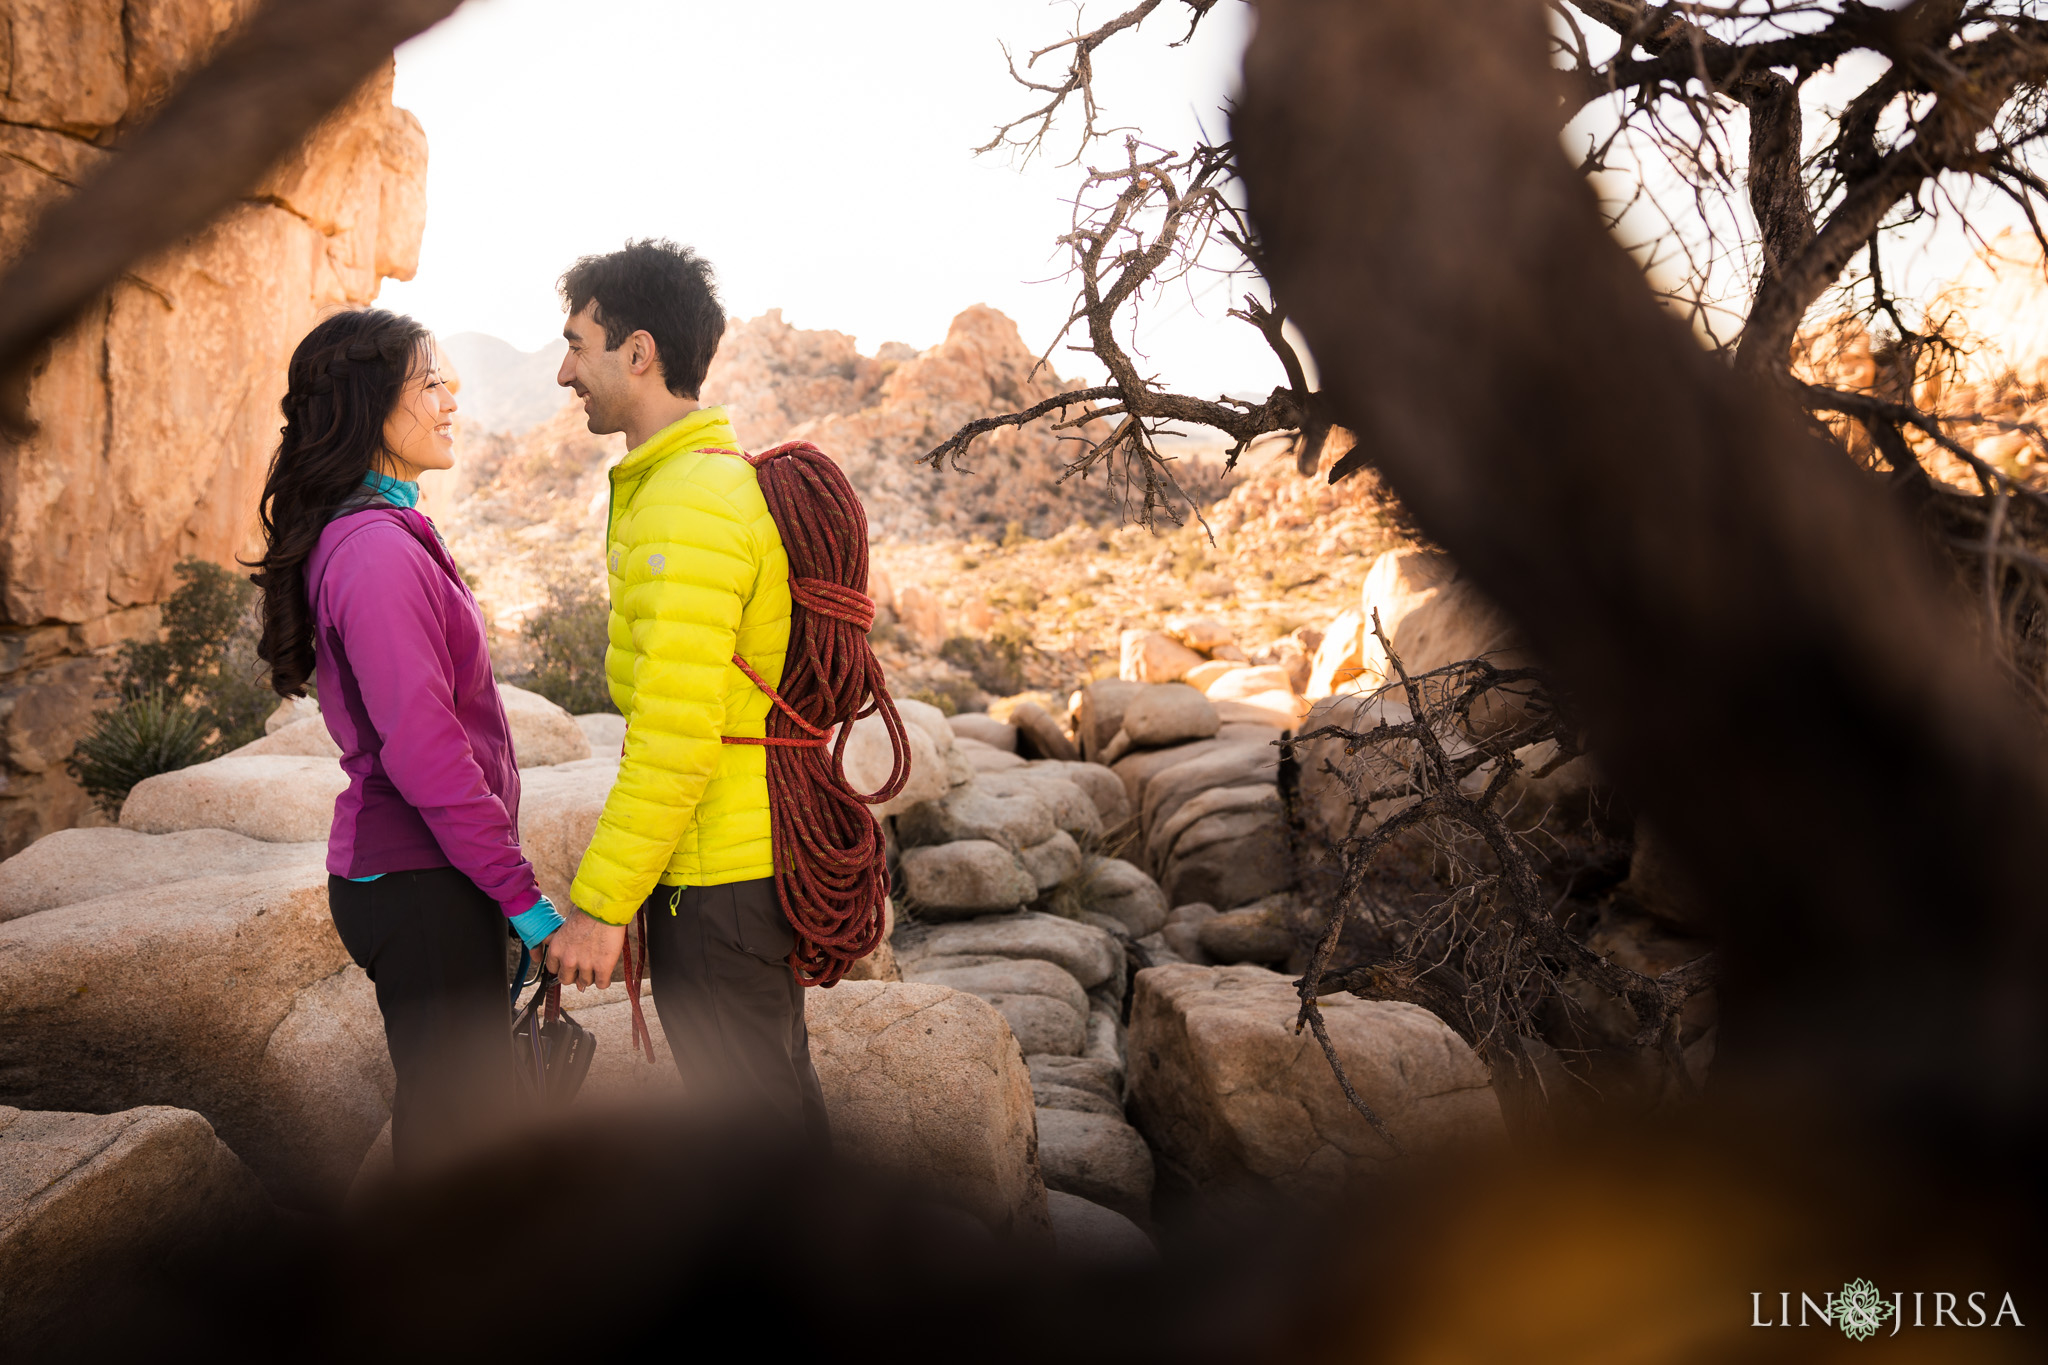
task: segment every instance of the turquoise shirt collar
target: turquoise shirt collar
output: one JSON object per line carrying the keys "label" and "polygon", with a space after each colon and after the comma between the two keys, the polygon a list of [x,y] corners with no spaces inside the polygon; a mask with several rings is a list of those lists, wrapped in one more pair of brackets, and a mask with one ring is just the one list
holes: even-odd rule
{"label": "turquoise shirt collar", "polygon": [[408,509],[416,507],[419,499],[419,489],[416,481],[402,481],[373,469],[366,474],[364,484],[394,505]]}

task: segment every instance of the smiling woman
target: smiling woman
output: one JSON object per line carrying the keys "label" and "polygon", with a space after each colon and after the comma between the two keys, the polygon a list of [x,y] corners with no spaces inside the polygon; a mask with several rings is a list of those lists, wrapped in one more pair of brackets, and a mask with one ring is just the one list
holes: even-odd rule
{"label": "smiling woman", "polygon": [[520,787],[508,721],[494,680],[482,614],[439,535],[417,508],[419,472],[453,466],[451,420],[457,406],[436,365],[429,333],[412,319],[378,309],[336,313],[314,327],[293,354],[282,408],[287,419],[260,504],[266,549],[257,580],[265,593],[263,655],[279,695],[302,695],[316,669],[322,717],[338,749],[349,786],[336,800],[327,857],[329,903],[340,941],[375,984],[397,1083],[392,1122],[394,1158],[408,1167],[491,1129],[513,1097],[505,949],[508,929],[536,948],[562,924],[519,846],[517,821]]}
{"label": "smiling woman", "polygon": [[383,444],[375,459],[378,471],[402,482],[416,482],[422,471],[451,469],[454,463],[452,425],[458,405],[438,366],[430,362],[427,368],[417,369],[408,377],[383,427]]}

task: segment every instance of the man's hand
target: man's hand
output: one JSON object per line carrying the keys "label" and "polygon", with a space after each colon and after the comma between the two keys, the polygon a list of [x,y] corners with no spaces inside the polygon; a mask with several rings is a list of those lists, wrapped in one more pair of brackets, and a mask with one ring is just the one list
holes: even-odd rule
{"label": "man's hand", "polygon": [[627,926],[607,924],[576,908],[569,908],[563,925],[541,945],[546,967],[557,975],[563,984],[573,984],[580,990],[592,985],[601,989],[608,986],[620,964]]}

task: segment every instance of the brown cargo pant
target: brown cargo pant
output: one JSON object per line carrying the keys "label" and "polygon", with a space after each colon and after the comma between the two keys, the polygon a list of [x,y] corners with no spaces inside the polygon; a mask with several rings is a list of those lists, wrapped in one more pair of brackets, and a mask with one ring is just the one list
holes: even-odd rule
{"label": "brown cargo pant", "polygon": [[660,1023],[689,1095],[740,1120],[802,1134],[821,1143],[830,1139],[821,1087],[809,1053],[803,990],[786,964],[797,940],[781,909],[772,877],[707,887],[657,887],[645,904],[651,991]]}

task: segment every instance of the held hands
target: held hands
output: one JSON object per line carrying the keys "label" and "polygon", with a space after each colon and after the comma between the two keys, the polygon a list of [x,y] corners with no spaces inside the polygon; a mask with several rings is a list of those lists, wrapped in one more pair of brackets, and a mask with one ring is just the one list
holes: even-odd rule
{"label": "held hands", "polygon": [[578,909],[570,909],[562,926],[537,949],[548,970],[553,971],[564,985],[574,984],[579,991],[593,985],[601,989],[608,986],[620,968],[627,926],[607,924]]}

